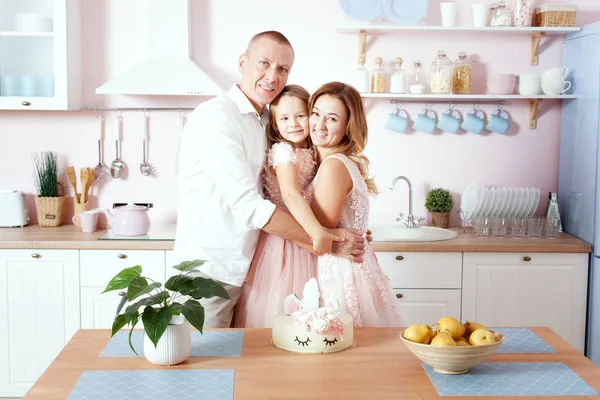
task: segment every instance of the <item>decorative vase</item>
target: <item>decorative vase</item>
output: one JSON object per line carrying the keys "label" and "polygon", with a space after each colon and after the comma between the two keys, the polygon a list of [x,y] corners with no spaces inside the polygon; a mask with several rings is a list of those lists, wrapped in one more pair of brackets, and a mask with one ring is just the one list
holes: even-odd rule
{"label": "decorative vase", "polygon": [[431,212],[432,218],[432,226],[442,228],[448,228],[449,226],[449,212]]}
{"label": "decorative vase", "polygon": [[173,316],[167,328],[162,336],[158,341],[156,348],[144,331],[144,351],[146,359],[151,363],[159,365],[174,365],[183,362],[189,358],[191,350],[191,327],[188,321],[181,315]]}
{"label": "decorative vase", "polygon": [[54,197],[41,197],[35,197],[36,213],[37,213],[38,225],[42,227],[57,227],[61,225],[66,206],[67,198],[66,196]]}

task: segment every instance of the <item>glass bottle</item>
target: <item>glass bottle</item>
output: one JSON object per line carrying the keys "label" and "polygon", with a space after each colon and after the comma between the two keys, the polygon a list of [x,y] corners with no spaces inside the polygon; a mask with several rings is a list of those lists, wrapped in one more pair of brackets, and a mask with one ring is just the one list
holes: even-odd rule
{"label": "glass bottle", "polygon": [[506,5],[505,1],[502,0],[498,2],[497,7],[494,11],[491,19],[490,26],[512,26],[512,12],[511,8]]}
{"label": "glass bottle", "polygon": [[357,67],[354,71],[353,79],[352,84],[357,91],[361,93],[368,93],[369,91],[370,74],[368,70],[365,66],[365,60],[363,55],[359,59],[359,63]]}
{"label": "glass bottle", "polygon": [[383,62],[381,57],[377,57],[375,60],[375,67],[371,71],[370,80],[371,78],[370,93],[385,93],[386,78],[385,73],[382,67]]}
{"label": "glass bottle", "polygon": [[390,77],[390,93],[397,93],[402,94],[406,93],[406,72],[402,68],[402,64],[403,60],[400,56],[395,59],[396,65]]}
{"label": "glass bottle", "polygon": [[453,93],[458,94],[467,94],[471,93],[471,86],[472,70],[470,61],[467,58],[466,52],[459,52],[458,56],[459,58],[454,62],[452,70]]}
{"label": "glass bottle", "polygon": [[409,78],[409,90],[411,94],[421,94],[425,93],[425,86],[422,80],[420,72],[421,63],[417,61],[414,65],[414,69],[412,73],[410,73]]}
{"label": "glass bottle", "polygon": [[431,93],[444,94],[450,94],[452,90],[452,63],[443,50],[440,50],[437,57],[433,60],[430,81]]}

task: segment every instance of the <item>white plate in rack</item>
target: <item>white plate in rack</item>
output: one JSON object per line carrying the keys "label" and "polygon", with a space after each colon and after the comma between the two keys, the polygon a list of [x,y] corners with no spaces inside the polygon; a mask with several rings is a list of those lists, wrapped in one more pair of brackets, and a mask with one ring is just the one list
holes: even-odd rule
{"label": "white plate in rack", "polygon": [[510,188],[503,187],[501,190],[503,193],[503,199],[504,197],[502,209],[500,212],[500,216],[502,217],[506,217],[507,216],[508,208],[510,207],[510,203],[512,199]]}
{"label": "white plate in rack", "polygon": [[534,206],[532,211],[531,211],[529,216],[530,218],[534,216],[539,206],[540,198],[540,194],[541,192],[539,188],[535,188],[534,195]]}
{"label": "white plate in rack", "polygon": [[485,188],[488,192],[489,199],[486,206],[482,216],[489,217],[496,200],[496,193],[493,188]]}
{"label": "white plate in rack", "polygon": [[485,188],[478,188],[478,203],[473,215],[474,217],[479,216],[481,212],[483,207],[485,206],[486,200],[486,193]]}
{"label": "white plate in rack", "polygon": [[470,183],[463,193],[461,197],[461,210],[469,217],[473,215],[478,205],[478,199],[479,189],[475,183]]}

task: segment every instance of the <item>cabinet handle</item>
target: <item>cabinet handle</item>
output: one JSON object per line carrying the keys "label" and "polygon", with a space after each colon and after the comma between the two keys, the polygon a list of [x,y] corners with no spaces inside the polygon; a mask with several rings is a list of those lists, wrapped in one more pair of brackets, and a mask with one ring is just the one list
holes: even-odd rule
{"label": "cabinet handle", "polygon": [[23,101],[22,104],[24,106],[29,106],[32,104],[28,101]]}
{"label": "cabinet handle", "polygon": [[399,293],[398,294],[397,292],[396,297],[399,299],[403,298],[403,294]]}
{"label": "cabinet handle", "polygon": [[405,258],[403,257],[405,256],[399,255],[397,257],[396,255],[396,260],[401,261]]}
{"label": "cabinet handle", "polygon": [[126,259],[127,257],[127,255],[123,254],[118,254],[118,258],[122,259]]}
{"label": "cabinet handle", "polygon": [[37,253],[33,253],[32,255],[31,253],[31,257],[37,259],[41,258],[41,255]]}
{"label": "cabinet handle", "polygon": [[117,293],[119,294],[118,295],[122,297],[126,295],[126,293],[122,291]]}
{"label": "cabinet handle", "polygon": [[524,259],[523,260],[526,262],[527,262],[531,261],[531,257],[527,256],[526,256],[522,258]]}

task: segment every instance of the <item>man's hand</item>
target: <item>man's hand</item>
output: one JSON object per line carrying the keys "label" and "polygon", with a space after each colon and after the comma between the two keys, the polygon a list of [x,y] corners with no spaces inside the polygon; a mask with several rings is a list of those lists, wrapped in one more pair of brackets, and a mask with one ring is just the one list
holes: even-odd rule
{"label": "man's hand", "polygon": [[334,242],[344,242],[346,238],[336,236],[331,233],[326,229],[322,229],[321,233],[315,236],[313,240],[313,250],[319,255],[327,254],[332,252]]}
{"label": "man's hand", "polygon": [[339,228],[334,229],[327,229],[330,233],[346,240],[343,242],[333,242],[333,253],[334,255],[346,258],[353,262],[362,263],[365,250],[365,239],[360,234],[360,233],[354,230]]}
{"label": "man's hand", "polygon": [[372,231],[368,229],[366,233],[366,237],[365,238],[369,243],[372,242],[373,239],[371,235],[372,235]]}

